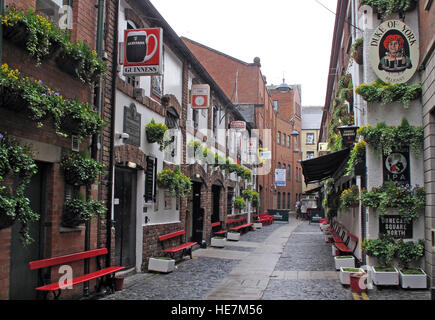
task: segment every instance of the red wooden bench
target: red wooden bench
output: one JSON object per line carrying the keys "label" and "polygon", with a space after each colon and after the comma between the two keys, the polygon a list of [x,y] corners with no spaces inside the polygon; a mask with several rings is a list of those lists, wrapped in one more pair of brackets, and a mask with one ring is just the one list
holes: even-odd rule
{"label": "red wooden bench", "polygon": [[[177,246],[173,247],[163,250],[163,252],[168,253],[173,258],[176,253],[181,252],[182,252],[182,257],[185,255],[189,255],[192,260],[192,247],[198,243],[196,242],[186,242],[188,243],[183,243]],[[185,235],[185,230],[181,230],[179,231],[178,231],[160,236],[158,238],[160,242],[165,243],[165,240],[173,239],[174,238]]]}
{"label": "red wooden bench", "polygon": [[[237,231],[242,232],[252,228],[253,224],[254,223],[247,223],[243,224],[236,226],[230,228],[231,231]],[[227,221],[227,224],[239,223],[243,223],[243,222],[248,219],[246,217],[242,217],[242,218],[230,220]]]}
{"label": "red wooden bench", "polygon": [[[119,271],[125,268],[121,266],[113,266],[101,269],[100,258],[108,254],[108,248],[102,248],[56,257],[29,262],[29,266],[30,270],[35,270],[53,267],[54,266],[68,264],[72,262],[83,260],[96,257],[98,271],[71,278],[71,284],[72,286],[92,280],[101,278],[97,285],[97,291],[105,283],[114,291],[114,276],[115,272]],[[63,289],[66,289],[67,285],[63,282],[59,281],[48,285],[44,279],[44,275],[40,272],[39,277],[43,286],[37,287],[36,290],[45,292],[45,298],[47,299],[49,293],[53,294],[54,299],[58,299]],[[104,282],[102,278],[111,274],[111,278]]]}
{"label": "red wooden bench", "polygon": [[222,228],[221,229],[217,231],[213,231],[213,228],[220,227],[221,227],[221,222],[216,222],[211,224],[212,228],[212,231],[213,235],[224,235],[228,232]]}
{"label": "red wooden bench", "polygon": [[356,249],[358,242],[358,237],[357,237],[346,230],[344,230],[345,235],[346,233],[346,238],[347,239],[342,242],[335,242],[334,245],[341,255],[342,254],[351,254],[353,255]]}
{"label": "red wooden bench", "polygon": [[274,216],[270,215],[267,213],[263,213],[259,215],[259,222],[260,222],[264,225],[268,225],[272,224],[274,220]]}

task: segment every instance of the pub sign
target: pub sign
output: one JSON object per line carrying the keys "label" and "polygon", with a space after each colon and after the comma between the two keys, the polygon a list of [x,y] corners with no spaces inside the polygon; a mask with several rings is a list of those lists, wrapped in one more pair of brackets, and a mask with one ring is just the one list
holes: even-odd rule
{"label": "pub sign", "polygon": [[394,150],[388,155],[383,155],[383,168],[384,182],[388,181],[392,181],[398,184],[403,185],[410,185],[410,173],[409,152],[409,148],[404,148],[400,150]]}
{"label": "pub sign", "polygon": [[158,75],[162,75],[163,57],[163,28],[149,28],[147,29],[130,29],[124,31],[124,61],[123,74],[127,76],[137,76]]}

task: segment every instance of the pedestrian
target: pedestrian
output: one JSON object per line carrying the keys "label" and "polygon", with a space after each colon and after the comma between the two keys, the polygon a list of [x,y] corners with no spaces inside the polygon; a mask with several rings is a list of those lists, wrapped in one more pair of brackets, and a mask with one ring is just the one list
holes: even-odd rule
{"label": "pedestrian", "polygon": [[296,217],[298,220],[301,216],[301,204],[298,200],[295,205],[296,213]]}
{"label": "pedestrian", "polygon": [[301,213],[302,217],[307,217],[307,207],[305,203],[303,203],[301,207]]}

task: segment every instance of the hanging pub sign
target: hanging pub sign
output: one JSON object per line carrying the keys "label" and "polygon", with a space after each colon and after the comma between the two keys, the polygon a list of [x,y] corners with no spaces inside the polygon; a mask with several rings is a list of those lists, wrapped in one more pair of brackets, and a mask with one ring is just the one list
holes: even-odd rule
{"label": "hanging pub sign", "polygon": [[405,222],[400,216],[396,215],[386,215],[379,218],[379,233],[386,234],[391,236],[396,239],[408,239],[413,238],[412,227],[412,222]]}
{"label": "hanging pub sign", "polygon": [[124,31],[124,61],[123,74],[127,76],[137,76],[158,75],[162,75],[163,57],[163,28],[149,28],[147,29],[130,29]]}
{"label": "hanging pub sign", "polygon": [[410,180],[409,157],[409,148],[405,148],[401,150],[393,150],[393,152],[388,155],[383,155],[383,168],[384,182],[388,181],[392,181],[401,185],[410,185]]}
{"label": "hanging pub sign", "polygon": [[419,63],[419,44],[417,36],[411,28],[403,22],[399,20],[388,20],[379,25],[370,39],[369,46],[369,55],[371,66],[378,77],[385,82],[392,83],[405,83],[412,78],[416,71]]}
{"label": "hanging pub sign", "polygon": [[349,126],[344,126],[338,127],[342,137],[342,145],[348,147],[352,146],[354,143],[356,139],[357,131],[359,127],[358,127],[351,125],[347,125]]}
{"label": "hanging pub sign", "polygon": [[208,109],[210,105],[210,86],[207,84],[195,84],[197,85],[192,85],[191,94],[191,105],[192,109]]}

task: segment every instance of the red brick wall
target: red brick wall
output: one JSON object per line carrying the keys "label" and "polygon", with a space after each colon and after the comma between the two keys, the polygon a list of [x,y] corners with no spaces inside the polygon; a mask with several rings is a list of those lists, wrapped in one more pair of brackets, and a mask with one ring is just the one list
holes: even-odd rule
{"label": "red brick wall", "polygon": [[420,48],[420,59],[422,59],[428,50],[431,43],[434,38],[435,22],[435,5],[433,2],[428,10],[425,9],[425,4],[429,1],[419,1],[419,8],[418,6],[419,14],[419,26]]}

